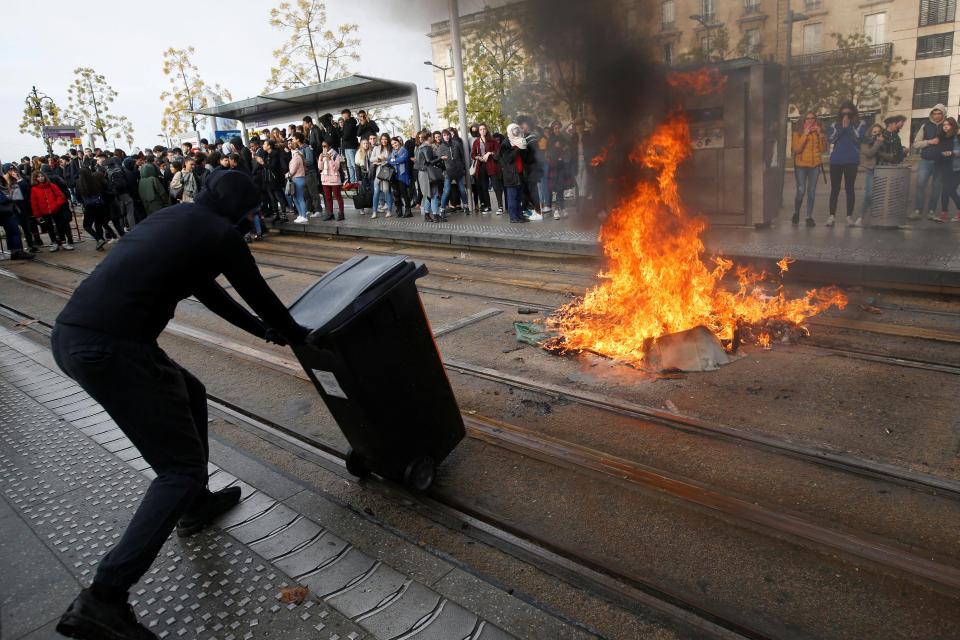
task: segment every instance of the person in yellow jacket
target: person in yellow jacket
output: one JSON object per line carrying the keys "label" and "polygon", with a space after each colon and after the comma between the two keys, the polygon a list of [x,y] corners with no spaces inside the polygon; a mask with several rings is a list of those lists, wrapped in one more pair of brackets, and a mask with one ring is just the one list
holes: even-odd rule
{"label": "person in yellow jacket", "polygon": [[792,220],[793,225],[799,225],[800,210],[805,194],[807,199],[806,218],[806,226],[815,226],[813,212],[817,182],[822,172],[822,155],[827,149],[826,139],[815,114],[811,112],[807,112],[792,137],[792,150],[794,161],[796,185],[795,208]]}

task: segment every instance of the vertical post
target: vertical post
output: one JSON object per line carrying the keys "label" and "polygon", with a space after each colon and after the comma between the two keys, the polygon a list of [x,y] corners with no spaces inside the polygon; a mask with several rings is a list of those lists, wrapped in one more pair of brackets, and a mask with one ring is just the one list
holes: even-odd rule
{"label": "vertical post", "polygon": [[411,83],[410,87],[412,108],[413,112],[413,116],[412,120],[416,134],[421,130],[422,126],[418,92],[418,88],[415,83]]}
{"label": "vertical post", "polygon": [[780,136],[778,154],[778,159],[781,178],[780,185],[780,207],[783,207],[784,194],[785,190],[786,164],[787,129],[790,100],[790,81],[794,16],[790,0],[787,0],[786,23],[786,53],[783,70],[781,107],[780,114]]}
{"label": "vertical post", "polygon": [[[461,137],[464,147],[464,157],[470,167],[471,142],[469,135],[469,127],[467,121],[464,78],[459,17],[458,0],[449,0],[450,25],[454,71],[455,77]],[[468,195],[471,189],[472,177],[468,171],[465,177]]]}

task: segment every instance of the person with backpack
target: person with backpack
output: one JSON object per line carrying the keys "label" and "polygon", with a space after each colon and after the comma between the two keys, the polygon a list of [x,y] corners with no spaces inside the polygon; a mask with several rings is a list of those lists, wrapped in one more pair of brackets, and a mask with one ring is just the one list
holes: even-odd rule
{"label": "person with backpack", "polygon": [[444,164],[444,183],[439,208],[443,215],[448,214],[447,207],[453,185],[456,185],[460,195],[461,208],[469,215],[469,200],[465,184],[466,168],[463,145],[458,138],[455,142],[449,129],[442,132],[442,142],[439,148],[439,155]]}
{"label": "person with backpack", "polygon": [[80,170],[77,185],[77,191],[83,207],[84,215],[83,227],[96,241],[96,251],[102,251],[106,242],[104,230],[109,214],[108,205],[105,197],[106,187],[106,180],[100,172],[92,172],[85,168]]}
{"label": "person with backpack", "polygon": [[138,186],[139,195],[144,207],[145,217],[167,206],[169,202],[166,188],[157,176],[157,170],[154,164],[148,162],[141,166],[140,171],[140,180]]}
{"label": "person with backpack", "polygon": [[30,198],[32,214],[46,230],[50,238],[50,252],[55,252],[61,249],[69,251],[74,250],[70,233],[69,219],[62,213],[67,200],[62,190],[40,170],[35,170],[31,176],[31,183]]}

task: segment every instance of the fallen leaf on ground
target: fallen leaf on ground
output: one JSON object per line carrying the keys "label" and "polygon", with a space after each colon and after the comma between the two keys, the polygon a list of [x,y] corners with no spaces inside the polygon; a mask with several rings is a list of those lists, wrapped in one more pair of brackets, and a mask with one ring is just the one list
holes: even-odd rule
{"label": "fallen leaf on ground", "polygon": [[664,403],[666,407],[670,412],[675,413],[675,414],[680,412],[679,411],[677,407],[672,401],[668,399]]}
{"label": "fallen leaf on ground", "polygon": [[309,594],[309,590],[307,587],[298,585],[293,587],[285,587],[281,589],[281,596],[280,601],[285,604],[299,604],[303,603]]}

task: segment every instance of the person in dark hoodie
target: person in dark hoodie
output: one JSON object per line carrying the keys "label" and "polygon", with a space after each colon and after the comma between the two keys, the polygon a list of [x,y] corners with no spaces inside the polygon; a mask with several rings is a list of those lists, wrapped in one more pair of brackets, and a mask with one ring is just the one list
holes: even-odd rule
{"label": "person in dark hoodie", "polygon": [[855,184],[860,158],[860,145],[866,134],[866,124],[861,121],[856,107],[851,101],[845,101],[841,105],[835,122],[829,127],[828,140],[833,146],[830,158],[830,175],[831,189],[829,201],[829,216],[825,226],[832,227],[834,224],[842,180],[846,194],[846,217],[852,219],[855,202]]}
{"label": "person in dark hoodie", "polygon": [[145,211],[145,216],[148,216],[164,207],[168,204],[168,197],[167,190],[158,177],[157,170],[154,164],[148,162],[141,166],[140,171],[140,180],[138,184],[138,192]]}
{"label": "person in dark hoodie", "polygon": [[344,156],[346,160],[348,179],[350,183],[358,183],[355,159],[358,148],[359,150],[358,129],[358,122],[352,115],[350,109],[343,109],[341,113],[343,124],[341,131],[341,143]]}
{"label": "person in dark hoodie", "polygon": [[[79,286],[58,317],[50,339],[56,364],[101,404],[157,474],[122,537],[101,560],[90,587],[82,590],[60,619],[56,631],[69,637],[91,640],[155,640],[156,636],[140,623],[127,602],[128,591],[151,566],[174,527],[180,536],[192,536],[239,502],[241,490],[236,486],[211,493],[208,486],[207,402],[204,385],[162,351],[156,342],[181,300],[193,296],[216,314],[257,337],[280,344],[301,344],[307,334],[265,282],[243,237],[251,218],[260,206],[260,195],[250,177],[229,169],[211,175],[194,203],[184,203],[156,211],[133,229]],[[246,310],[216,282],[222,274],[258,317]]]}

